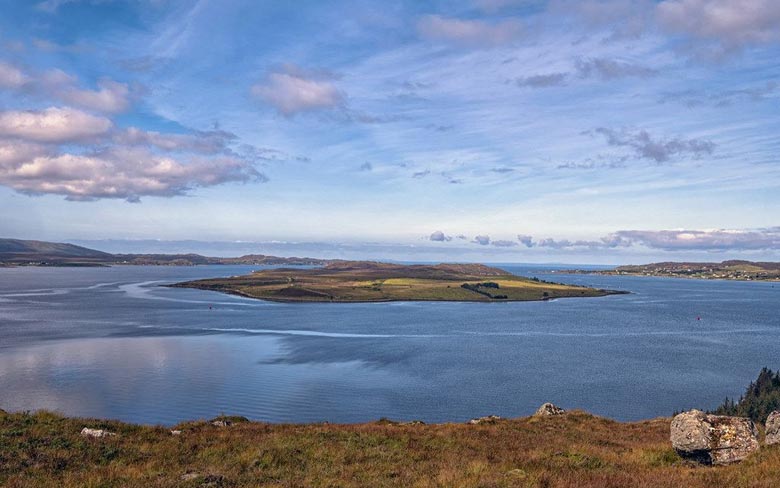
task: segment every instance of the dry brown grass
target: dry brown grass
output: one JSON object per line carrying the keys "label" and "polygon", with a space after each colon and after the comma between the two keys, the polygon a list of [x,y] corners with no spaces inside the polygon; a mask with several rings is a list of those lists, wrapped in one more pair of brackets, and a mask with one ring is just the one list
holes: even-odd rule
{"label": "dry brown grass", "polygon": [[[0,485],[7,487],[161,487],[165,486],[284,487],[627,487],[780,487],[780,448],[764,448],[743,463],[725,467],[703,467],[684,462],[673,452],[668,441],[669,418],[633,423],[620,423],[575,411],[559,417],[504,420],[492,425],[441,424],[437,425],[402,425],[385,421],[354,425],[275,425],[247,422],[219,428],[204,422],[181,424],[182,435],[173,436],[167,428],[125,424],[117,422],[66,418],[45,412],[34,414],[0,414]],[[83,426],[106,428],[119,435],[103,439],[87,439],[78,435]]]}

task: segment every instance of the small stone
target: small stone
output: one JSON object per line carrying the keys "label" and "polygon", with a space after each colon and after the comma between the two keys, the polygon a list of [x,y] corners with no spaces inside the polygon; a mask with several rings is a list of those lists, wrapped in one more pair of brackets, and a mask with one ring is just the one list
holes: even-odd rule
{"label": "small stone", "polygon": [[199,478],[201,475],[199,473],[193,472],[189,472],[180,476],[180,480],[185,481],[190,481]]}
{"label": "small stone", "polygon": [[561,415],[565,413],[565,410],[553,404],[548,402],[540,406],[534,414],[534,416],[538,417],[551,416]]}
{"label": "small stone", "polygon": [[232,422],[228,420],[215,420],[211,422],[211,425],[219,427],[227,427],[233,424],[232,423]]}
{"label": "small stone", "polygon": [[766,426],[765,430],[766,434],[766,437],[765,441],[767,445],[780,444],[780,411],[772,411],[768,416],[766,422]]}
{"label": "small stone", "polygon": [[523,479],[527,478],[528,474],[524,470],[517,468],[505,472],[505,476],[517,479]]}
{"label": "small stone", "polygon": [[85,427],[81,431],[81,435],[86,437],[99,438],[114,436],[117,434],[105,430],[99,429],[93,429]]}
{"label": "small stone", "polygon": [[175,436],[183,434],[181,430],[172,430],[171,429],[170,434]]}

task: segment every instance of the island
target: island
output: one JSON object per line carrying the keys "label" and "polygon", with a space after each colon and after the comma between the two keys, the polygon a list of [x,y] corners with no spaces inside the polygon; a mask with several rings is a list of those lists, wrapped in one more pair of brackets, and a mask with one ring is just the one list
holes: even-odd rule
{"label": "island", "polygon": [[309,268],[283,268],[259,270],[247,275],[213,279],[205,279],[173,284],[167,286],[217,291],[258,299],[287,302],[375,302],[398,301],[453,301],[486,302],[545,300],[568,297],[597,297],[627,292],[556,283],[513,275],[504,270],[480,264],[422,264],[410,265],[364,261],[333,261],[321,267]]}

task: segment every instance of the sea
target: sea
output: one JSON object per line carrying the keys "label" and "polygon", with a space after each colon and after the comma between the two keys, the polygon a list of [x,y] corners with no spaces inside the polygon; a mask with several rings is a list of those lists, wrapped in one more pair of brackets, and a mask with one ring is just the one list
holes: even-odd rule
{"label": "sea", "polygon": [[70,416],[108,418],[139,423],[168,425],[227,414],[273,423],[329,422],[352,423],[388,418],[401,421],[458,422],[485,415],[528,416],[544,401],[623,421],[654,418],[690,408],[713,409],[727,397],[739,397],[763,366],[780,369],[780,283],[569,274],[560,266],[498,265],[513,274],[631,292],[598,298],[570,298],[539,302],[469,303],[442,302],[340,303],[272,303],[208,291],[163,287],[184,280],[247,274],[260,266],[121,266],[98,268],[0,268],[0,408],[9,411],[51,410]]}

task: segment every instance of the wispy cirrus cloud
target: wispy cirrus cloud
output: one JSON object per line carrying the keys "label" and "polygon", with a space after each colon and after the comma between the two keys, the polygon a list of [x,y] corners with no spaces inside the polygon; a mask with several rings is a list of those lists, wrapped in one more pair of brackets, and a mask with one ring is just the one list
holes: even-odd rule
{"label": "wispy cirrus cloud", "polygon": [[463,19],[433,15],[429,15],[420,19],[417,24],[418,33],[424,38],[436,41],[442,41],[470,47],[488,47],[502,45],[516,40],[522,35],[524,30],[521,21],[514,19],[509,19],[496,22],[490,22],[482,20]]}

